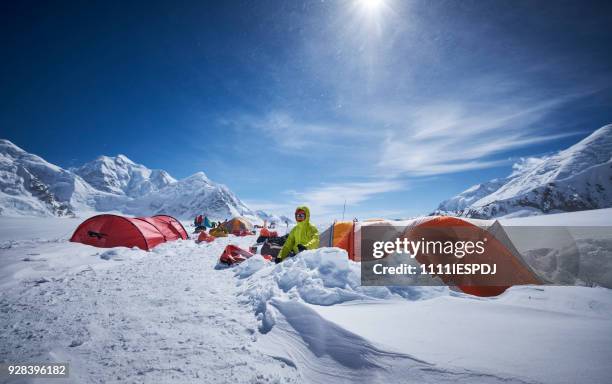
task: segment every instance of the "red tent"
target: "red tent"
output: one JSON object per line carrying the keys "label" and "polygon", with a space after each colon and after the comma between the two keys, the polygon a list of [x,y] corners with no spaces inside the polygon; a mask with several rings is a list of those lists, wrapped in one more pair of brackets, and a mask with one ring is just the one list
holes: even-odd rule
{"label": "red tent", "polygon": [[151,217],[131,218],[108,214],[103,214],[89,218],[79,225],[69,241],[105,248],[120,246],[131,247],[135,246],[144,250],[149,250],[163,242],[189,238],[187,233],[179,221],[168,215],[159,215]]}
{"label": "red tent", "polygon": [[188,235],[187,232],[183,226],[178,220],[171,216],[167,215],[156,215],[152,217],[155,221],[159,221],[163,222],[166,226],[161,226],[162,229],[168,227],[172,233],[179,237],[173,238],[169,238],[172,236],[164,233],[167,237],[166,241],[176,240],[179,238],[184,239],[188,239]]}

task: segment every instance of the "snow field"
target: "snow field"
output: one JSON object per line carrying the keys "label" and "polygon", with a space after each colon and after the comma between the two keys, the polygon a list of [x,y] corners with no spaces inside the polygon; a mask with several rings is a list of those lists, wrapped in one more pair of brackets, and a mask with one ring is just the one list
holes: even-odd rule
{"label": "snow field", "polygon": [[0,247],[0,361],[68,361],[71,365],[71,375],[67,382],[84,383],[134,382],[139,383],[234,383],[372,383],[438,383],[443,382],[538,383],[606,382],[612,375],[609,362],[612,357],[612,294],[609,289],[580,287],[516,287],[495,298],[478,298],[451,291],[446,287],[361,287],[359,265],[348,260],[344,251],[332,248],[307,251],[277,266],[256,256],[233,268],[220,267],[216,260],[229,242],[245,249],[254,242],[255,236],[221,238],[210,244],[197,244],[192,240],[164,243],[150,252],[124,248],[100,249],[66,241],[80,220],[1,218]]}
{"label": "snow field", "polygon": [[[162,244],[150,252],[124,248],[102,249],[61,241],[53,253],[45,257],[36,279],[25,278],[22,273],[10,276],[11,283],[0,293],[0,361],[68,361],[72,365],[68,382],[81,383],[145,382],[213,383],[258,382],[285,383],[298,382],[295,370],[260,352],[254,345],[258,337],[257,321],[250,309],[237,303],[235,283],[232,270],[215,270],[218,256],[228,242],[244,247],[254,241],[253,237],[238,238],[232,237],[197,246],[192,240]],[[79,260],[90,259],[79,267],[66,268],[66,264],[54,265],[53,259],[74,257],[75,253]],[[26,244],[27,252],[35,250],[42,255],[49,247],[48,243]],[[22,247],[14,247],[9,251],[16,252]]]}

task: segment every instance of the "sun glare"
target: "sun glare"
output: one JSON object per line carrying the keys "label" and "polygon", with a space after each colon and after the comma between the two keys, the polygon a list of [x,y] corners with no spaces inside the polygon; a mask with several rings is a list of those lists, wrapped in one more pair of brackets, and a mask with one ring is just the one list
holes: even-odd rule
{"label": "sun glare", "polygon": [[365,12],[370,13],[375,13],[379,11],[384,5],[385,1],[383,0],[357,0],[358,3],[360,8]]}

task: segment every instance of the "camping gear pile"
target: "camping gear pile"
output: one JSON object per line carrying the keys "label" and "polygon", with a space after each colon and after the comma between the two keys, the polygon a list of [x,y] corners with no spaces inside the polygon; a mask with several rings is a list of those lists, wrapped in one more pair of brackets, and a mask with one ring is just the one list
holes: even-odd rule
{"label": "camping gear pile", "polygon": [[194,220],[194,226],[195,228],[194,233],[198,233],[202,231],[204,231],[208,228],[211,228],[215,226],[215,223],[210,221],[207,216],[199,215],[197,215]]}
{"label": "camping gear pile", "polygon": [[233,265],[242,262],[253,255],[259,253],[266,259],[271,261],[276,259],[280,252],[284,244],[287,239],[288,235],[278,237],[277,231],[269,231],[266,227],[266,223],[264,223],[255,244],[250,247],[248,251],[242,249],[234,245],[228,246],[226,248],[221,255],[219,261],[224,264]]}
{"label": "camping gear pile", "polygon": [[278,233],[275,231],[271,231],[267,228],[264,226],[260,231],[259,236],[257,240],[258,243],[263,241],[268,238],[274,237],[278,237]]}
{"label": "camping gear pile", "polygon": [[122,246],[131,248],[136,247],[145,250],[149,250],[162,243],[182,239],[188,239],[187,231],[177,219],[167,215],[158,215],[150,217],[141,217],[133,218],[109,214],[103,214],[89,218],[79,225],[69,240],[72,241],[103,248]]}
{"label": "camping gear pile", "polygon": [[[226,237],[230,234],[237,236],[245,236],[254,234],[252,223],[247,219],[243,217],[236,217],[226,221],[217,223],[209,221],[208,217],[200,215],[194,219],[194,226],[196,226],[194,233],[199,233],[198,239],[196,241],[197,243],[206,242],[212,242],[215,238],[222,237]],[[211,229],[206,233],[207,228]]]}
{"label": "camping gear pile", "polygon": [[[235,245],[231,245],[226,246],[219,259],[219,263],[225,264],[229,266],[240,263],[253,256],[254,256],[254,253],[245,250]],[[268,255],[263,255],[264,258],[271,261],[272,257]]]}
{"label": "camping gear pile", "polygon": [[280,252],[287,237],[287,235],[284,236],[266,239],[263,243],[257,243],[250,247],[248,251],[241,248],[235,245],[228,245],[224,250],[219,258],[219,262],[230,266],[242,262],[256,254],[260,254],[267,260],[274,261]]}
{"label": "camping gear pile", "polygon": [[196,243],[206,242],[207,243],[213,242],[216,238],[216,237],[209,234],[205,231],[201,231],[199,234],[197,240],[196,238]]}

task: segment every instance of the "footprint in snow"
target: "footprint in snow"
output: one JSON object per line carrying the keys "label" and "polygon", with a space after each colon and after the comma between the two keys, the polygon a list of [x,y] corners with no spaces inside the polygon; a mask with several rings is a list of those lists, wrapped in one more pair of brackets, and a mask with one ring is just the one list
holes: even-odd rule
{"label": "footprint in snow", "polygon": [[69,347],[77,347],[83,344],[85,342],[82,340],[74,340],[70,343]]}

